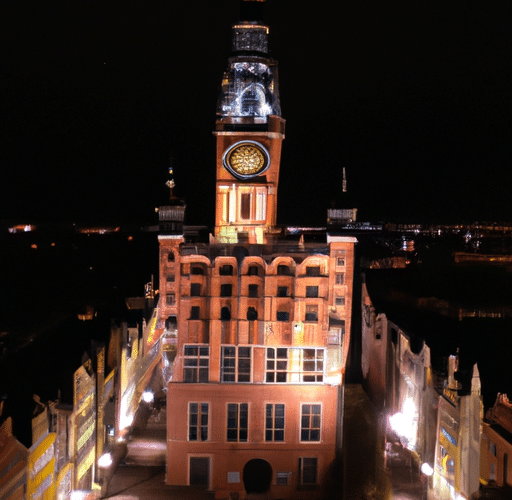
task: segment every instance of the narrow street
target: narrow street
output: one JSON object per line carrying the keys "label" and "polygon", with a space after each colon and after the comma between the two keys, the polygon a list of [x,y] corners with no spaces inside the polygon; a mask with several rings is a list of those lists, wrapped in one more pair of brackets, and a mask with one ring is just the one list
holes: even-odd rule
{"label": "narrow street", "polygon": [[101,497],[116,500],[213,500],[214,494],[198,488],[186,486],[169,486],[165,484],[166,440],[166,404],[165,395],[159,382],[163,378],[157,373],[161,366],[157,366],[151,380],[150,389],[156,395],[155,400],[149,403],[141,401],[137,410],[132,427],[125,442],[116,443],[111,450],[113,461],[112,465],[104,471],[103,493]]}

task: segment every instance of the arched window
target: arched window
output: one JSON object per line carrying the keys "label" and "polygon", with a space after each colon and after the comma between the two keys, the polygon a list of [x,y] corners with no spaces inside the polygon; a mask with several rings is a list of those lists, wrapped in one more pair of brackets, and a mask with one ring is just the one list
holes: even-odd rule
{"label": "arched window", "polygon": [[220,320],[225,321],[231,320],[231,313],[229,307],[222,307],[221,310]]}
{"label": "arched window", "polygon": [[249,307],[247,310],[247,320],[253,321],[258,319],[258,315],[257,310],[253,307]]}

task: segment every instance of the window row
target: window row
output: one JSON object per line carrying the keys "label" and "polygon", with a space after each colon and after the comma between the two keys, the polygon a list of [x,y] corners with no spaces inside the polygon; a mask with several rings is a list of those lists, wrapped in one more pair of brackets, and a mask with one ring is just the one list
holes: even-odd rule
{"label": "window row", "polygon": [[[249,403],[228,403],[226,409],[226,442],[248,442],[249,436]],[[188,411],[188,441],[206,441],[210,440],[209,429],[211,419],[209,402],[189,402]],[[300,430],[299,441],[304,442],[319,442],[321,438],[322,409],[320,404],[306,403],[300,405]],[[285,404],[277,403],[266,403],[265,408],[264,425],[265,431],[264,438],[266,442],[285,442],[285,425],[286,421]]]}
{"label": "window row", "polygon": [[[207,275],[207,266],[204,264],[181,264],[181,275]],[[304,275],[309,276],[326,277],[328,273],[326,269],[324,269],[319,266],[307,266]],[[295,269],[287,265],[277,265],[277,275],[282,276],[295,276]],[[262,268],[258,265],[248,266],[246,275],[251,276],[262,276],[265,274]],[[222,265],[219,269],[219,276],[234,276],[234,267],[231,265]],[[336,284],[344,284],[344,272],[336,272]],[[345,259],[339,256],[336,261],[336,267],[345,267]],[[174,262],[174,255],[172,252],[168,254],[168,262]],[[174,275],[168,275],[168,281],[174,282]]]}
{"label": "window row", "polygon": [[[325,353],[325,348],[303,348],[287,347],[277,348],[266,348],[265,383],[323,383],[324,379]],[[252,348],[248,346],[221,346],[221,367],[220,382],[251,383],[252,354]],[[188,345],[184,346],[183,381],[189,383],[207,383],[209,379],[209,346]]]}

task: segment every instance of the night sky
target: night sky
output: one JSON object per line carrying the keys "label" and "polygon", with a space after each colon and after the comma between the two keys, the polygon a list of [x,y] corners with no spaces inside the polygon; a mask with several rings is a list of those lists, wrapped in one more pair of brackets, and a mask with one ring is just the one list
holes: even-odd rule
{"label": "night sky", "polygon": [[[512,113],[511,2],[360,0],[338,1],[268,0],[266,10],[270,34],[271,55],[279,61],[281,106],[287,125],[281,168],[278,223],[324,225],[326,209],[334,200],[338,206],[358,206],[360,220],[439,222],[488,220],[512,221],[511,172]],[[0,218],[24,222],[155,223],[154,207],[165,202],[167,170],[172,156],[178,193],[187,200],[189,224],[213,223],[215,161],[214,122],[218,89],[230,52],[231,25],[237,20],[238,0],[165,1],[57,0],[4,0],[2,6],[0,99],[2,104]],[[347,168],[348,200],[341,194],[342,166]]]}

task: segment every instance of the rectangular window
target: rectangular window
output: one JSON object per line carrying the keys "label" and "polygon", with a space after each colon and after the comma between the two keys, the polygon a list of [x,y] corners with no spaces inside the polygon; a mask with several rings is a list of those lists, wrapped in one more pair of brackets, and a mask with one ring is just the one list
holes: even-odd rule
{"label": "rectangular window", "polygon": [[266,404],[265,433],[265,441],[283,442],[284,440],[285,404]]}
{"label": "rectangular window", "polygon": [[292,272],[290,267],[286,265],[278,265],[277,272],[278,275],[284,275],[288,276],[292,275]]}
{"label": "rectangular window", "polygon": [[171,274],[166,276],[166,280],[168,283],[172,283],[175,282],[175,275],[173,274]]}
{"label": "rectangular window", "polygon": [[345,259],[342,257],[337,257],[336,265],[341,267],[345,266]]}
{"label": "rectangular window", "polygon": [[184,345],[184,359],[183,363],[184,369],[184,374],[183,378],[184,382],[193,383],[199,382],[202,383],[208,382],[209,376],[209,346],[188,345]]}
{"label": "rectangular window", "polygon": [[320,296],[318,294],[318,286],[306,286],[306,297],[312,298]]}
{"label": "rectangular window", "polygon": [[317,458],[299,458],[299,482],[300,486],[312,486],[317,484]]}
{"label": "rectangular window", "polygon": [[316,305],[306,305],[305,321],[308,322],[317,322],[318,320],[318,306]]}
{"label": "rectangular window", "polygon": [[221,377],[222,382],[250,382],[251,376],[251,347],[222,346]]}
{"label": "rectangular window", "polygon": [[345,304],[345,297],[343,296],[336,296],[335,301],[335,305],[340,306],[344,306]]}
{"label": "rectangular window", "polygon": [[242,193],[241,196],[240,217],[241,219],[245,220],[249,220],[251,217],[251,194],[249,193]]}
{"label": "rectangular window", "polygon": [[222,275],[233,275],[233,266],[231,265],[222,265],[219,269],[219,274]]}
{"label": "rectangular window", "polygon": [[277,311],[276,316],[276,320],[279,321],[289,321],[289,312],[285,311]]}
{"label": "rectangular window", "polygon": [[208,441],[208,430],[209,408],[208,403],[195,403],[189,402],[189,426],[188,441]]}
{"label": "rectangular window", "polygon": [[264,192],[258,192],[256,195],[256,220],[260,221],[265,220],[266,216],[266,193]]}
{"label": "rectangular window", "polygon": [[306,269],[306,275],[309,276],[320,276],[320,267],[318,266],[307,266]]}
{"label": "rectangular window", "polygon": [[301,435],[300,440],[307,442],[320,441],[321,417],[321,404],[302,404],[301,409]]}
{"label": "rectangular window", "polygon": [[234,442],[247,442],[248,436],[248,403],[229,403],[227,406],[227,441]]}
{"label": "rectangular window", "polygon": [[190,296],[200,296],[201,292],[201,284],[197,283],[191,283],[190,288]]}
{"label": "rectangular window", "polygon": [[200,319],[200,307],[198,306],[192,306],[190,310],[190,315],[189,319],[194,320],[196,319]]}
{"label": "rectangular window", "polygon": [[220,291],[220,296],[223,297],[231,297],[232,295],[232,285],[230,284],[221,284]]}
{"label": "rectangular window", "polygon": [[288,292],[289,288],[286,286],[278,286],[277,291],[277,296],[280,297],[288,297]]}
{"label": "rectangular window", "polygon": [[258,266],[249,266],[247,274],[253,276],[258,276],[259,274],[259,270]]}
{"label": "rectangular window", "polygon": [[258,297],[258,285],[256,284],[249,284],[248,289],[248,296],[251,297]]}
{"label": "rectangular window", "polygon": [[283,383],[287,382],[288,362],[288,348],[267,348],[266,373],[266,382],[273,383]]}
{"label": "rectangular window", "polygon": [[194,275],[204,275],[204,269],[203,267],[199,265],[198,267],[197,265],[191,267],[191,274]]}
{"label": "rectangular window", "polygon": [[336,285],[344,285],[345,283],[345,277],[344,273],[336,273],[335,281]]}
{"label": "rectangular window", "polygon": [[167,294],[166,295],[166,305],[174,305],[175,303],[175,294],[173,293],[169,293]]}
{"label": "rectangular window", "polygon": [[310,349],[302,349],[303,358],[302,369],[303,369],[302,380],[304,382],[323,382],[324,353],[324,349],[316,349],[312,348]]}

